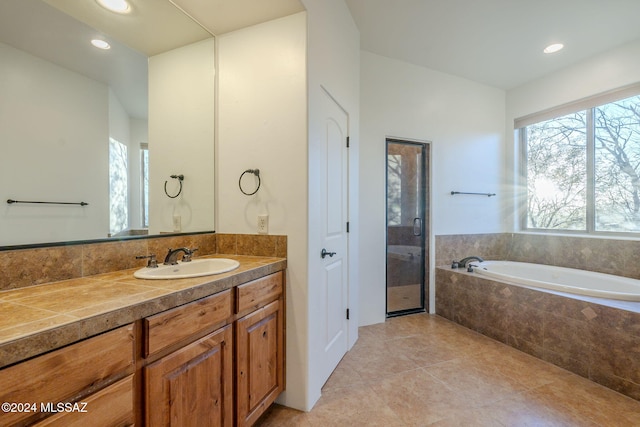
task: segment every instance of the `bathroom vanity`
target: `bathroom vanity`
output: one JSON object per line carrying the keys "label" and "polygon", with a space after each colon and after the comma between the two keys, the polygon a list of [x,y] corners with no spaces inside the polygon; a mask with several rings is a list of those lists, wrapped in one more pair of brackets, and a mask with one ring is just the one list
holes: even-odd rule
{"label": "bathroom vanity", "polygon": [[[224,274],[185,279],[145,280],[133,278],[133,269],[50,284],[0,293],[0,303],[41,306],[50,299],[53,311],[54,300],[79,298],[90,289],[94,292],[92,305],[102,309],[86,311],[86,315],[54,327],[25,330],[14,339],[0,342],[0,395],[5,405],[0,416],[0,425],[72,426],[77,425],[162,425],[239,426],[252,425],[285,388],[284,364],[284,297],[286,260],[281,258],[232,256],[241,263],[238,269]],[[127,285],[145,291],[135,297],[122,296]],[[60,345],[71,337],[89,335],[85,338]],[[18,329],[24,319],[16,318]]]}

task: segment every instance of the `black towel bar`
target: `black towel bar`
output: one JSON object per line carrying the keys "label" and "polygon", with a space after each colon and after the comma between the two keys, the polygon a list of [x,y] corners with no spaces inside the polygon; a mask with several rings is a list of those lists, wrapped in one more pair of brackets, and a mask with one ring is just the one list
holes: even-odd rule
{"label": "black towel bar", "polygon": [[451,191],[451,195],[461,194],[468,195],[479,195],[491,197],[492,196],[496,196],[496,194],[494,193],[485,193],[467,192],[463,192]]}
{"label": "black towel bar", "polygon": [[35,201],[22,201],[10,199],[7,199],[7,204],[23,203],[36,204],[47,204],[68,205],[73,205],[86,206],[89,204],[85,202],[57,202]]}

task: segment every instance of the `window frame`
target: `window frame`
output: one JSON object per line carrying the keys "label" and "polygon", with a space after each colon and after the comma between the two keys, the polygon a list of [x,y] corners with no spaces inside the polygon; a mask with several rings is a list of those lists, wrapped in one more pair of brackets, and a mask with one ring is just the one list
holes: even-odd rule
{"label": "window frame", "polygon": [[[634,85],[577,101],[514,120],[514,137],[518,151],[517,162],[518,170],[516,178],[517,185],[516,204],[519,214],[518,231],[543,234],[562,234],[636,238],[640,238],[640,231],[596,231],[595,174],[595,135],[594,120],[595,108],[636,96],[640,96],[640,84]],[[585,229],[578,230],[566,229],[534,228],[528,226],[528,173],[527,126],[578,112],[586,110],[586,208]]]}
{"label": "window frame", "polygon": [[148,157],[149,152],[148,143],[141,142],[139,147],[140,157],[140,194],[139,201],[141,206],[140,213],[141,217],[140,219],[142,228],[149,228],[148,220],[146,220],[148,217],[148,194],[145,194],[145,176],[146,174],[148,184],[148,167],[145,167],[145,157],[144,153],[146,152]]}

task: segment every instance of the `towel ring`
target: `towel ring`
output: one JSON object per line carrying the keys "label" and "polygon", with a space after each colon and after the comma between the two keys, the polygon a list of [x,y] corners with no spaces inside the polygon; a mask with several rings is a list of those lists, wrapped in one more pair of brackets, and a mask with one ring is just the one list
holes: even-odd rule
{"label": "towel ring", "polygon": [[181,175],[171,175],[170,177],[174,179],[178,179],[179,185],[179,189],[177,193],[173,196],[169,195],[168,191],[167,190],[167,185],[168,181],[165,181],[164,185],[164,189],[165,193],[168,197],[173,199],[174,198],[178,197],[181,193],[182,189],[182,182],[184,179],[184,175],[180,174]]}
{"label": "towel ring", "polygon": [[[240,176],[238,183],[241,192],[246,195],[248,196],[256,194],[260,187],[261,183],[261,181],[259,173],[259,169],[246,169]],[[256,189],[252,192],[247,192],[243,190],[242,185],[242,180],[243,176],[248,173],[250,173],[255,175],[258,179],[258,184]]]}

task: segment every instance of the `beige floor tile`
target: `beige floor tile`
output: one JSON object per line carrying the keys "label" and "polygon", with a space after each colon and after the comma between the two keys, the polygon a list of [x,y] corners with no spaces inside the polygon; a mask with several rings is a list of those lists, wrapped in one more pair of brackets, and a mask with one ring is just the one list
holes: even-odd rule
{"label": "beige floor tile", "polygon": [[363,388],[338,388],[323,392],[323,396],[308,415],[309,424],[314,427],[343,426],[392,427],[396,426],[401,427],[405,425],[397,416],[380,398],[370,387]]}
{"label": "beige floor tile", "polygon": [[324,391],[334,388],[357,387],[363,387],[367,385],[367,382],[358,374],[357,370],[358,362],[350,355],[346,355],[336,368],[323,387]]}
{"label": "beige floor tile", "polygon": [[346,427],[371,426],[501,427],[623,427],[640,426],[640,403],[604,387],[434,315],[420,314],[387,319],[386,323],[359,328],[359,341],[340,363],[323,388],[322,397],[309,414],[277,406],[273,408],[258,422],[258,426]]}
{"label": "beige floor tile", "polygon": [[487,370],[482,370],[470,365],[466,359],[462,358],[445,362],[424,368],[426,372],[438,379],[447,387],[455,392],[467,401],[469,406],[477,407],[482,406],[505,399],[525,390],[525,387],[512,379],[501,374]]}
{"label": "beige floor tile", "polygon": [[635,426],[640,412],[640,402],[636,401],[576,375],[572,375],[561,378],[554,382],[533,390],[528,394],[532,401],[540,402],[549,407],[557,408],[561,407],[575,416],[593,421],[596,425],[609,426]]}
{"label": "beige floor tile", "polygon": [[419,367],[425,367],[451,360],[463,357],[464,354],[458,346],[448,344],[443,342],[439,343],[432,343],[418,336],[414,337],[409,337],[394,341],[392,342],[397,346],[398,352],[401,352],[409,359]]}
{"label": "beige floor tile", "polygon": [[372,387],[374,391],[387,406],[408,426],[424,426],[445,418],[468,407],[466,400],[456,393],[446,387],[439,381],[421,369],[417,369],[389,377]]}
{"label": "beige floor tile", "polygon": [[588,427],[597,425],[587,417],[576,414],[566,408],[560,403],[549,404],[549,402],[539,400],[529,392],[503,400],[487,407],[492,412],[492,416],[501,424],[507,426],[532,427],[539,427],[543,426],[548,427]]}
{"label": "beige floor tile", "polygon": [[256,424],[262,427],[310,427],[311,425],[308,420],[309,414],[304,412],[288,408],[274,403],[267,411]]}
{"label": "beige floor tile", "polygon": [[462,410],[454,414],[450,414],[448,418],[439,421],[428,425],[430,427],[499,427],[503,426],[493,415],[491,408],[476,408],[472,409]]}
{"label": "beige floor tile", "polygon": [[555,381],[560,377],[574,375],[563,369],[506,346],[502,346],[502,348],[489,350],[482,352],[467,355],[465,358],[469,365],[481,370],[502,375],[520,384],[527,389],[535,388]]}

